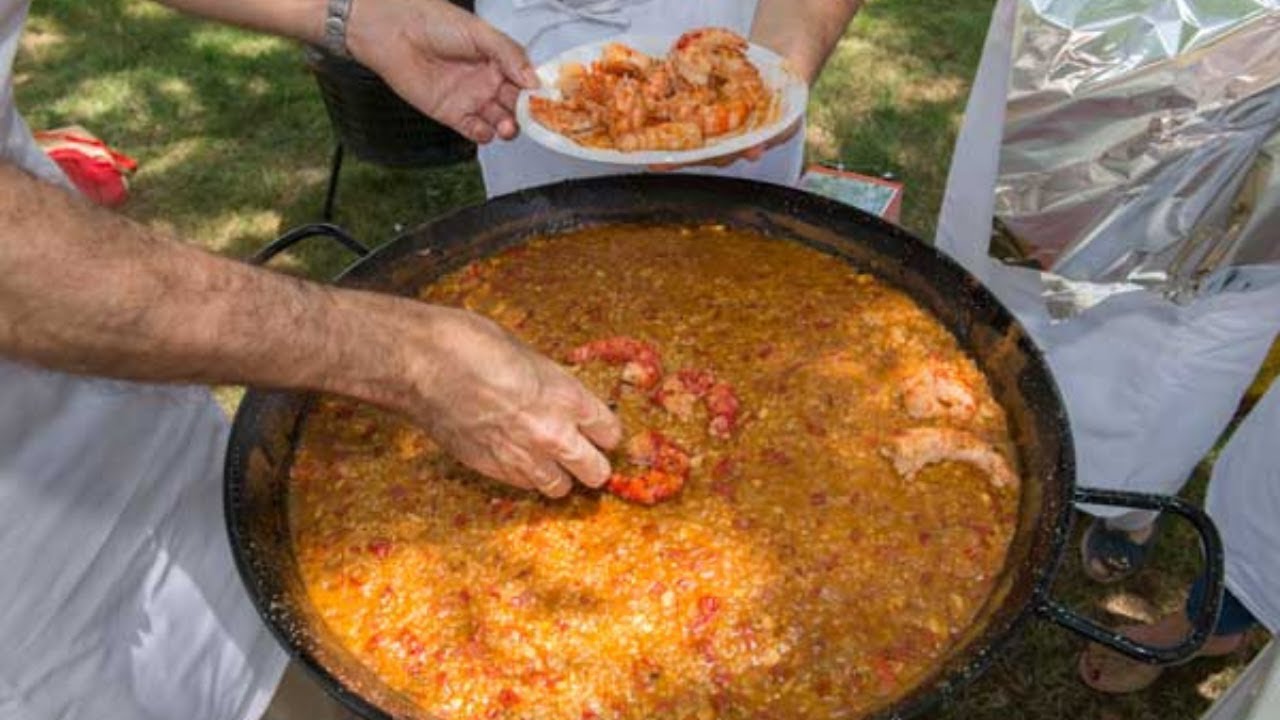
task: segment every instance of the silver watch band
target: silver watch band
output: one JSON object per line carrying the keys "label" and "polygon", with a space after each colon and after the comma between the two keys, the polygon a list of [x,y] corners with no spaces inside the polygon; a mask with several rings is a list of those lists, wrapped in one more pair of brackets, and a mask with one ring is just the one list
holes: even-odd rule
{"label": "silver watch band", "polygon": [[346,43],[347,34],[347,21],[350,13],[353,0],[328,0],[326,16],[324,23],[324,34],[322,44],[323,48],[330,54],[344,58],[352,58]]}

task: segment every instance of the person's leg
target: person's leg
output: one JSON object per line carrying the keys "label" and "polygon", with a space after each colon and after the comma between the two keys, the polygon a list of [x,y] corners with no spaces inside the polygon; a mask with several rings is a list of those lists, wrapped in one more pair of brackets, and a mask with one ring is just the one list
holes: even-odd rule
{"label": "person's leg", "polygon": [[[1135,692],[1146,688],[1162,674],[1164,668],[1134,661],[1097,645],[1092,644],[1080,655],[1078,667],[1081,680],[1095,690],[1115,694]],[[1132,639],[1157,647],[1169,647],[1177,644],[1191,632],[1190,618],[1197,614],[1204,599],[1204,584],[1202,578],[1193,585],[1184,608],[1166,615],[1153,624],[1125,626],[1118,628],[1119,632]],[[1257,625],[1256,617],[1229,591],[1224,593],[1222,609],[1213,632],[1196,657],[1218,657],[1232,653],[1241,646],[1245,632]]]}
{"label": "person's leg", "polygon": [[[1280,435],[1280,384],[1276,382],[1231,437],[1214,466],[1209,486],[1207,508],[1223,536],[1226,560],[1226,592],[1214,632],[1200,654],[1204,656],[1224,655],[1237,649],[1246,630],[1259,624],[1274,632],[1280,627],[1280,502],[1280,455],[1275,448]],[[1161,668],[1135,663],[1093,644],[1080,656],[1081,679],[1092,687],[1107,692],[1130,692],[1144,688],[1159,676]],[[1199,581],[1190,590],[1185,610],[1167,615],[1154,624],[1119,628],[1125,635],[1156,645],[1173,645],[1185,636],[1204,599],[1203,583]]]}
{"label": "person's leg", "polygon": [[[1043,332],[1047,354],[1066,401],[1076,444],[1079,485],[1157,494],[1176,494],[1229,423],[1280,327],[1280,285],[1244,292],[1228,292],[1203,298],[1187,306],[1172,306],[1156,295],[1119,299]],[[1086,572],[1097,581],[1120,580],[1140,569],[1155,537],[1152,512],[1124,512],[1115,508],[1083,507],[1086,512],[1105,519],[1093,522],[1082,537],[1081,549]]]}

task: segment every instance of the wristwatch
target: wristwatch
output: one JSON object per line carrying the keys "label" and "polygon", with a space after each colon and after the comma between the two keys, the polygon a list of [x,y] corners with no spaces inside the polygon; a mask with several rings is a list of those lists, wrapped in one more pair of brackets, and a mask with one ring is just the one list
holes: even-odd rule
{"label": "wristwatch", "polygon": [[322,43],[324,50],[337,57],[348,59],[352,57],[347,46],[347,21],[350,13],[353,0],[328,0],[326,16],[324,23],[324,33]]}

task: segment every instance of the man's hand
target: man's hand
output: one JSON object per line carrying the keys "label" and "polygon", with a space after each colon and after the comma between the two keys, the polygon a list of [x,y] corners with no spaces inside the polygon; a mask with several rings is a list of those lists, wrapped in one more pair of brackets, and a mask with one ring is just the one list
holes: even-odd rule
{"label": "man's hand", "polygon": [[611,470],[599,448],[613,447],[622,435],[618,419],[565,370],[529,349],[493,323],[471,313],[387,295],[325,287],[256,268],[198,250],[53,188],[0,161],[0,356],[69,372],[146,381],[224,383],[313,390],[342,394],[395,410],[419,421],[449,452],[484,474],[557,497],[569,491],[571,475],[592,487],[606,483]]}
{"label": "man's hand", "polygon": [[[421,111],[475,141],[483,144],[498,136],[509,139],[518,132],[513,113],[520,88],[536,88],[539,82],[523,50],[515,42],[485,22],[443,0],[354,0],[347,23],[347,46],[357,60],[379,74],[397,92]],[[196,15],[317,44],[323,39],[327,0],[159,0],[165,4]]]}
{"label": "man's hand", "polygon": [[507,36],[475,16],[442,0],[355,0],[349,20],[347,44],[356,59],[379,74],[402,97],[428,115],[478,143],[487,143],[496,136],[509,140],[518,132],[513,113],[520,88],[536,88],[539,81],[523,49]]}
{"label": "man's hand", "polygon": [[621,440],[622,428],[615,414],[558,365],[528,348],[491,321],[466,311],[412,303],[417,308],[399,307],[396,312],[404,327],[400,354],[407,355],[408,379],[418,379],[418,392],[405,397],[401,409],[420,421],[434,438],[459,460],[484,474],[519,487],[534,488],[551,497],[560,497],[570,492],[573,476],[589,487],[601,487],[610,478],[610,465],[599,448],[613,448]]}

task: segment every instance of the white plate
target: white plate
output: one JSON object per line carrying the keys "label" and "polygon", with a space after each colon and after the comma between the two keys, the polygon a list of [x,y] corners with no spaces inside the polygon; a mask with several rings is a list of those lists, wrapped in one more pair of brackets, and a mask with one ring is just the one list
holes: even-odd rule
{"label": "white plate", "polygon": [[786,62],[774,52],[754,44],[750,45],[746,55],[758,69],[765,84],[780,93],[781,110],[775,122],[761,126],[749,132],[725,138],[697,149],[681,151],[644,151],[624,152],[616,150],[585,147],[564,136],[545,127],[532,118],[529,112],[529,98],[534,94],[558,101],[562,97],[556,86],[562,65],[575,62],[588,66],[599,59],[605,46],[613,42],[621,43],[651,56],[664,57],[678,36],[624,35],[574,48],[545,63],[537,69],[543,87],[536,91],[525,91],[520,94],[516,109],[516,116],[522,132],[539,144],[561,154],[595,162],[632,165],[674,164],[704,161],[742,151],[768,141],[792,126],[805,113],[808,97],[808,84],[784,66]]}

